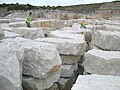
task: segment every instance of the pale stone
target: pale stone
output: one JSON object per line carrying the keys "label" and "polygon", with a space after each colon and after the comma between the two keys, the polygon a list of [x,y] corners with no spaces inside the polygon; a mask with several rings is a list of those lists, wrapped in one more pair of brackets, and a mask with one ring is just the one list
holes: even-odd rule
{"label": "pale stone", "polygon": [[105,30],[114,31],[120,31],[120,25],[109,25],[105,24],[105,26],[104,24]]}
{"label": "pale stone", "polygon": [[98,31],[93,34],[93,38],[92,41],[95,46],[102,49],[107,50],[120,50],[120,32],[115,31],[111,32],[113,31],[106,31],[100,30]]}
{"label": "pale stone", "polygon": [[116,76],[112,76],[108,75],[109,76],[99,75],[88,75],[82,76],[84,75],[79,75],[76,82],[71,89],[72,90],[120,90],[120,84],[119,86],[120,81],[120,77]]}
{"label": "pale stone", "polygon": [[57,51],[55,46],[47,43],[41,42],[36,42],[32,40],[28,40],[23,38],[15,38],[17,39],[12,39],[4,40],[3,43],[8,44],[9,44],[10,47],[13,47],[13,51],[14,49],[20,51],[18,52],[24,51],[23,53],[19,53],[20,56],[18,57],[21,59],[20,55],[21,57],[22,55],[23,65],[23,74],[35,77],[36,78],[43,78],[47,77],[47,76],[49,73],[57,71],[60,67],[61,63],[61,59]]}
{"label": "pale stone", "polygon": [[70,39],[77,40],[78,41],[85,40],[85,38],[83,34],[76,34],[64,33],[58,30],[54,31],[53,30],[50,34],[51,37],[59,38]]}
{"label": "pale stone", "polygon": [[71,77],[72,75],[73,73],[74,75],[75,65],[61,65],[61,77],[64,78]]}
{"label": "pale stone", "polygon": [[83,63],[84,68],[86,72],[94,74],[111,75],[119,75],[120,77],[120,71],[119,73],[120,67],[120,52],[118,51],[106,51],[95,49],[93,49],[85,53],[85,61]]}
{"label": "pale stone", "polygon": [[23,80],[22,85],[23,85],[23,89],[28,90],[42,90],[47,89],[53,85],[55,81],[56,83],[57,81],[60,77],[61,72],[59,69],[58,71],[51,73],[45,78],[35,78],[27,76],[23,76]]}
{"label": "pale stone", "polygon": [[6,31],[4,31],[5,37],[6,38],[11,38],[22,37],[22,35],[12,32]]}
{"label": "pale stone", "polygon": [[55,44],[58,52],[59,54],[70,55],[77,55],[75,56],[79,55],[83,55],[85,51],[86,46],[86,42],[83,40],[79,41],[75,41],[71,39],[67,39],[57,38],[38,38],[40,39],[36,39],[35,41],[46,42],[46,43]]}
{"label": "pale stone", "polygon": [[[21,78],[20,76],[22,75],[18,60],[15,52],[12,51],[7,47],[4,48],[0,47],[0,90],[22,90],[21,82]],[[1,47],[1,43],[0,45]]]}
{"label": "pale stone", "polygon": [[5,31],[13,31],[11,30],[15,27],[9,27],[9,24],[1,24],[1,29]]}
{"label": "pale stone", "polygon": [[58,83],[54,83],[50,88],[44,90],[59,90],[59,88],[57,84]]}
{"label": "pale stone", "polygon": [[16,28],[21,27],[25,27],[26,25],[25,21],[21,21],[23,22],[15,22],[9,23],[9,27],[13,27]]}
{"label": "pale stone", "polygon": [[43,38],[44,36],[44,34],[42,29],[30,28],[24,27],[21,27],[13,29],[14,32],[20,34],[25,37],[25,38],[30,39]]}
{"label": "pale stone", "polygon": [[62,64],[75,64],[79,62],[81,58],[80,54],[79,56],[67,55],[60,55],[62,62]]}

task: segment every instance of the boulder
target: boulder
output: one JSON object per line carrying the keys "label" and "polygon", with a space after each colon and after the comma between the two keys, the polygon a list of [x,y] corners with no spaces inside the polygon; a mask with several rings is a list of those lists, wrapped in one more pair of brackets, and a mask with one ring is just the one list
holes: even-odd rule
{"label": "boulder", "polygon": [[71,39],[67,39],[57,38],[41,38],[34,40],[37,41],[44,42],[56,45],[57,50],[59,54],[68,55],[76,55],[74,56],[83,55],[84,54],[86,46],[85,48],[86,44],[87,43],[83,40],[79,41],[75,41]]}
{"label": "boulder", "polygon": [[53,82],[57,82],[57,81],[60,77],[61,72],[60,71],[60,70],[57,71],[53,73],[51,73],[45,78],[36,78],[27,76],[23,76],[22,85],[23,85],[23,89],[26,90],[44,90],[49,88],[55,83]]}
{"label": "boulder", "polygon": [[106,51],[95,49],[93,49],[85,53],[85,61],[83,63],[84,68],[86,72],[88,72],[92,74],[96,74],[109,75],[119,75],[120,77],[120,71],[119,73],[120,69],[120,52],[118,51]]}
{"label": "boulder", "polygon": [[12,32],[6,31],[4,31],[5,37],[6,38],[11,38],[22,37],[22,35]]}
{"label": "boulder", "polygon": [[16,53],[12,51],[7,47],[5,47],[3,48],[0,43],[1,48],[0,46],[0,90],[22,90],[21,82],[21,78],[20,76],[22,75],[20,65],[19,67],[19,62],[17,58]]}
{"label": "boulder", "polygon": [[114,51],[119,50],[120,50],[120,32],[116,31],[111,32],[113,31],[106,31],[100,30],[96,32],[93,34],[93,36],[92,41],[95,46],[102,49],[107,50],[116,50]]}
{"label": "boulder", "polygon": [[14,32],[20,34],[25,37],[25,38],[30,39],[43,38],[44,36],[43,30],[41,29],[32,28],[24,27],[21,27],[13,29]]}
{"label": "boulder", "polygon": [[120,77],[116,76],[112,76],[108,75],[109,76],[101,75],[84,75],[86,76],[82,75],[79,75],[76,82],[71,89],[72,90],[120,90],[120,84],[119,86],[120,81]]}

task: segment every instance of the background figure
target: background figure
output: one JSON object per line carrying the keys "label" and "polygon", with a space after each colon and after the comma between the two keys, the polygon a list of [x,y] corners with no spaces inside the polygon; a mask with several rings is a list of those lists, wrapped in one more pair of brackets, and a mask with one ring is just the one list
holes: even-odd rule
{"label": "background figure", "polygon": [[32,14],[30,11],[29,15],[26,16],[26,21],[27,27],[31,27],[30,23],[31,21],[30,17]]}
{"label": "background figure", "polygon": [[86,24],[82,22],[80,22],[81,27],[79,28],[86,28]]}

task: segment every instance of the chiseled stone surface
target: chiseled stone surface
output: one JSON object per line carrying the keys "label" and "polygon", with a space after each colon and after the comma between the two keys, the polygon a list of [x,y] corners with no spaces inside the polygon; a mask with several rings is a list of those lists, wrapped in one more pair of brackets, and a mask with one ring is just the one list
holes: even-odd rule
{"label": "chiseled stone surface", "polygon": [[22,80],[23,89],[26,90],[43,90],[47,89],[50,90],[47,88],[49,88],[55,83],[53,82],[57,82],[57,81],[60,77],[61,72],[59,69],[58,71],[50,73],[46,78],[35,78],[27,76],[23,76],[23,82]]}
{"label": "chiseled stone surface", "polygon": [[120,77],[116,76],[106,75],[108,76],[102,75],[79,75],[76,82],[71,89],[72,90],[120,90],[120,84],[119,86],[120,81]]}
{"label": "chiseled stone surface", "polygon": [[22,27],[17,27],[19,28],[15,28],[14,27],[13,32],[23,35],[21,36],[24,36],[24,38],[30,39],[43,38],[44,36],[43,30],[39,28],[39,29],[34,28]]}
{"label": "chiseled stone surface", "polygon": [[83,40],[79,41],[75,41],[71,39],[67,39],[57,38],[40,38],[35,40],[36,41],[44,42],[48,43],[55,44],[58,52],[59,54],[70,55],[77,55],[75,56],[79,55],[83,55],[85,51],[86,42]]}
{"label": "chiseled stone surface", "polygon": [[93,42],[95,46],[105,50],[116,50],[114,51],[120,50],[120,32],[116,31],[106,31],[100,30],[98,31],[93,34],[93,37],[92,42]]}
{"label": "chiseled stone surface", "polygon": [[1,46],[1,45],[0,43],[1,48],[0,46],[0,90],[22,90],[21,81],[21,77],[20,77],[22,74],[21,69],[19,65],[19,61],[18,60],[15,52],[14,52],[10,49],[9,48],[9,47],[2,48],[5,46]]}
{"label": "chiseled stone surface", "polygon": [[84,60],[83,64],[85,71],[93,74],[109,75],[119,75],[120,77],[120,52],[118,51],[106,51],[95,49],[93,49],[85,53],[85,62]]}

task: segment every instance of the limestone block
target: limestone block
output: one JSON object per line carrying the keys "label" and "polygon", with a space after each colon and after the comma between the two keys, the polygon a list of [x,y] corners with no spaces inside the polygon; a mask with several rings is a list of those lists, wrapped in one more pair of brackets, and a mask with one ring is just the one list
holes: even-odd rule
{"label": "limestone block", "polygon": [[105,30],[114,31],[120,31],[120,25],[110,25],[106,24],[104,25],[105,29]]}
{"label": "limestone block", "polygon": [[111,32],[113,31],[106,31],[100,30],[96,32],[93,34],[93,36],[92,41],[94,45],[102,49],[107,50],[120,50],[120,32],[115,31]]}
{"label": "limestone block", "polygon": [[64,78],[71,77],[72,75],[73,73],[74,75],[75,65],[61,65],[61,77]]}
{"label": "limestone block", "polygon": [[42,29],[30,28],[24,27],[21,27],[13,29],[14,32],[20,34],[25,37],[25,38],[30,39],[43,38],[44,36],[44,34]]}
{"label": "limestone block", "polygon": [[1,24],[1,26],[2,30],[7,31],[13,31],[11,30],[15,27],[9,27],[9,24]]}
{"label": "limestone block", "polygon": [[79,41],[84,40],[85,40],[85,38],[83,34],[76,34],[64,33],[58,30],[59,31],[55,30],[57,31],[52,31],[50,34],[51,37],[60,38],[71,39]]}
{"label": "limestone block", "polygon": [[120,52],[118,51],[106,51],[95,49],[93,49],[85,53],[85,62],[84,60],[83,64],[85,71],[93,74],[97,74],[108,75],[119,75],[120,77],[120,71],[119,73],[120,67]]}
{"label": "limestone block", "polygon": [[59,69],[58,71],[51,73],[45,78],[35,78],[27,76],[23,76],[23,82],[22,80],[23,89],[26,90],[42,90],[50,88],[54,83],[54,82],[58,82],[57,81],[60,77],[61,72]]}
{"label": "limestone block", "polygon": [[83,40],[79,41],[75,41],[71,39],[67,39],[57,38],[41,38],[34,40],[37,41],[44,42],[56,45],[57,50],[59,54],[70,55],[77,55],[75,56],[79,55],[83,55],[85,51],[86,42]]}
{"label": "limestone block", "polygon": [[25,27],[26,25],[25,21],[21,21],[23,22],[15,22],[9,23],[9,27],[13,27],[16,28],[21,27]]}
{"label": "limestone block", "polygon": [[4,31],[5,37],[6,38],[11,38],[22,37],[22,35],[12,32],[6,31]]}
{"label": "limestone block", "polygon": [[60,53],[61,61],[62,59],[62,64],[74,64],[78,63],[81,59],[81,55],[77,56],[71,55],[61,55]]}
{"label": "limestone block", "polygon": [[4,38],[4,32],[1,27],[0,25],[0,40]]}
{"label": "limestone block", "polygon": [[101,75],[84,75],[86,76],[82,75],[79,75],[76,82],[71,89],[72,90],[119,90],[120,88],[120,84],[119,86],[120,81],[120,77],[116,76],[112,76],[108,75],[109,76]]}
{"label": "limestone block", "polygon": [[[0,90],[22,90],[21,82],[21,78],[20,76],[22,75],[19,64],[16,54],[16,53],[10,50],[9,49],[8,47],[4,48],[0,47]],[[1,43],[0,45],[1,47]]]}

